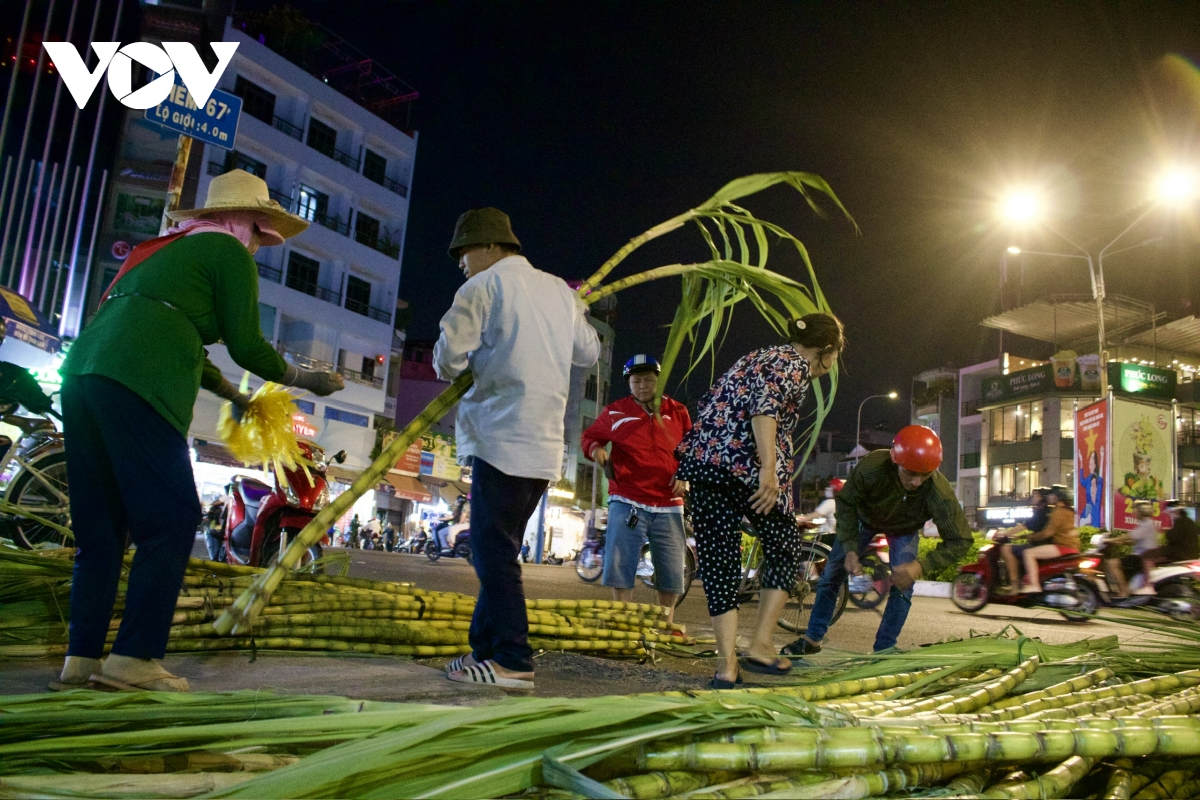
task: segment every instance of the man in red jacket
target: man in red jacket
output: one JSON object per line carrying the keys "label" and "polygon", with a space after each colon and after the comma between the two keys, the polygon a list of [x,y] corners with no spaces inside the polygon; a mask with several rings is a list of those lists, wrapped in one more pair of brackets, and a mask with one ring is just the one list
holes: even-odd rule
{"label": "man in red jacket", "polygon": [[[685,483],[674,479],[678,464],[673,451],[692,424],[686,407],[665,396],[661,399],[660,418],[656,420],[653,405],[660,365],[651,355],[636,355],[626,363],[623,374],[629,382],[632,395],[606,406],[596,421],[582,434],[582,451],[603,469],[609,464],[609,508],[602,584],[612,587],[615,601],[630,601],[642,545],[649,540],[659,601],[671,622],[677,597],[682,593],[686,543],[683,519]],[[604,448],[612,443],[611,456]]]}

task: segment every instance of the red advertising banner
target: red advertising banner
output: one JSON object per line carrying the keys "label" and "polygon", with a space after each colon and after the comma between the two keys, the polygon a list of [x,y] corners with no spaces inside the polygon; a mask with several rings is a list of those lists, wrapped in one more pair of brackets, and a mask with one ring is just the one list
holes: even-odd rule
{"label": "red advertising banner", "polygon": [[1110,471],[1109,463],[1106,459],[1110,452],[1108,437],[1108,404],[1106,399],[1075,411],[1075,473],[1077,477],[1076,498],[1076,525],[1103,529],[1107,527],[1105,518],[1106,478]]}
{"label": "red advertising banner", "polygon": [[402,473],[415,477],[420,474],[421,456],[422,451],[421,442],[417,441],[412,444],[399,459],[394,468]]}

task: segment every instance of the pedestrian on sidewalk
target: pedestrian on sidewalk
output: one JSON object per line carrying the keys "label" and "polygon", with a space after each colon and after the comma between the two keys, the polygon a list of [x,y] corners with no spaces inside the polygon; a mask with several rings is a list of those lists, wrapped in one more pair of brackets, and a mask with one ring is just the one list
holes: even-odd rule
{"label": "pedestrian on sidewalk", "polygon": [[562,279],[535,269],[523,256],[507,215],[493,207],[467,211],[458,220],[449,250],[467,279],[440,323],[441,332],[433,355],[437,376],[448,381],[471,369],[475,383],[459,404],[456,427],[458,460],[472,464],[470,535],[480,590],[469,633],[471,652],[446,665],[450,680],[523,688],[533,688],[532,650],[528,643],[528,622],[518,556],[525,527],[550,483],[560,479],[563,456],[564,418],[572,366],[590,367],[600,355],[597,335],[587,321],[585,307]]}
{"label": "pedestrian on sidewalk", "polygon": [[[186,438],[200,386],[244,408],[249,403],[207,358],[204,346],[222,341],[233,361],[261,378],[327,395],[344,387],[341,375],[300,370],[286,363],[260,333],[258,303],[258,268],[252,256],[260,246],[277,245],[305,230],[309,222],[287,212],[271,199],[264,180],[236,169],[210,181],[205,207],[168,213],[177,224],[166,235],[136,246],[104,295],[96,315],[72,347],[62,367],[65,445],[76,552],[72,590],[68,654],[57,688],[82,686],[95,674],[102,682],[142,689],[186,691],[188,682],[162,668],[171,621],[201,514]],[[127,532],[136,545],[121,622],[109,658],[100,666],[121,572]]]}
{"label": "pedestrian on sidewalk", "polygon": [[[605,543],[602,584],[612,588],[615,601],[630,602],[642,547],[649,540],[658,598],[669,623],[673,622],[676,601],[684,588],[685,553],[687,545],[683,518],[686,483],[675,478],[678,465],[674,450],[692,426],[686,406],[664,395],[656,412],[654,401],[661,364],[651,355],[635,355],[625,363],[623,374],[630,386],[631,395],[606,406],[582,436],[582,449],[585,456],[610,473],[608,519]],[[611,443],[611,455],[604,447]]]}
{"label": "pedestrian on sidewalk", "polygon": [[[697,423],[676,450],[681,462],[676,477],[690,482],[691,508],[700,568],[717,645],[719,667],[710,684],[716,689],[731,689],[741,680],[740,668],[767,674],[783,674],[791,669],[791,662],[776,655],[772,632],[795,579],[801,534],[792,511],[793,438],[811,382],[829,372],[845,345],[842,323],[831,314],[815,313],[790,321],[787,343],[750,352],[726,372],[701,402]],[[762,542],[764,556],[760,576],[759,617],[753,638],[740,667],[736,647],[740,583],[742,576],[741,543],[743,517],[748,518]]]}
{"label": "pedestrian on sidewalk", "polygon": [[[819,652],[832,617],[838,592],[848,573],[855,576],[862,573],[859,557],[876,535],[883,534],[888,538],[892,591],[873,643],[876,652],[893,648],[906,620],[911,603],[913,584],[923,573],[958,562],[971,546],[973,535],[964,512],[950,484],[937,469],[942,461],[942,445],[936,433],[925,426],[909,425],[896,435],[891,450],[876,450],[861,459],[836,497],[836,539],[821,577],[806,633],[780,651],[785,655],[802,656]],[[918,560],[918,546],[923,526],[932,518],[942,540],[926,557]]]}

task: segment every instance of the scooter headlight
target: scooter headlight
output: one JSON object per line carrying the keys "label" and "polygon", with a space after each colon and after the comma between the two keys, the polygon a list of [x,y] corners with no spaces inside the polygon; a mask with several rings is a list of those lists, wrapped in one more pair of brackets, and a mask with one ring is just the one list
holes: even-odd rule
{"label": "scooter headlight", "polygon": [[330,501],[330,492],[327,484],[325,485],[313,502],[312,511],[317,512],[324,508]]}

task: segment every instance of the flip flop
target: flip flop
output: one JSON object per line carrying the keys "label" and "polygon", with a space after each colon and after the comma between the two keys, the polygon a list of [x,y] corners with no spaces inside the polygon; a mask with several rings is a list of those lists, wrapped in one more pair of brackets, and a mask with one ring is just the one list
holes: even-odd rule
{"label": "flip flop", "polygon": [[[133,692],[152,691],[189,692],[190,687],[186,679],[175,676],[154,678],[138,683],[126,683],[104,675],[99,672],[90,676],[89,682],[96,684],[94,688],[103,691]],[[171,681],[180,681],[183,683],[172,685]]]}
{"label": "flip flop", "polygon": [[739,662],[742,668],[753,673],[768,675],[785,675],[791,671],[792,665],[789,660],[787,667],[783,667],[780,662],[787,660],[780,657],[773,659],[773,663],[767,664],[760,661],[753,657],[742,657]]}
{"label": "flip flop", "polygon": [[82,682],[65,682],[58,680],[53,680],[48,683],[48,690],[56,692],[71,691],[81,689],[89,689],[94,690],[99,688],[94,681],[90,680]]}
{"label": "flip flop", "polygon": [[813,643],[803,636],[793,642],[783,647],[780,652],[782,656],[805,656],[822,652],[822,646],[818,644]]}
{"label": "flip flop", "polygon": [[743,684],[743,679],[740,674],[735,681],[729,681],[718,677],[718,673],[715,673],[709,684],[710,689],[717,690],[730,690],[735,689],[737,685]]}
{"label": "flip flop", "polygon": [[534,682],[530,680],[503,677],[496,674],[493,660],[488,659],[477,665],[469,665],[458,671],[448,674],[448,679],[457,682],[487,685],[493,685],[504,688],[521,689],[531,690],[535,688]]}

